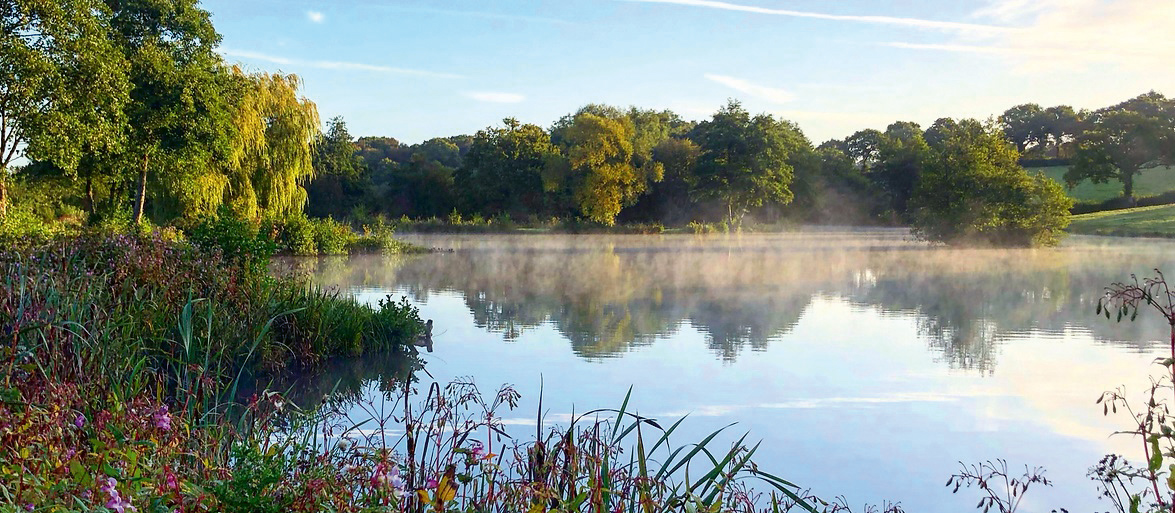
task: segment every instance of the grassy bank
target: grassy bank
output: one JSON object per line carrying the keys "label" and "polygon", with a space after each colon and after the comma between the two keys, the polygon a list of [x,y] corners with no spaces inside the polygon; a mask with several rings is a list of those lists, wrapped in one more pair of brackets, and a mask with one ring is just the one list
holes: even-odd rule
{"label": "grassy bank", "polygon": [[1073,233],[1083,234],[1146,237],[1175,237],[1175,204],[1098,212],[1073,216],[1068,230]]}
{"label": "grassy bank", "polygon": [[258,409],[270,393],[242,402],[237,395],[240,384],[314,369],[327,358],[402,350],[422,329],[416,310],[405,301],[387,300],[373,308],[310,286],[300,279],[272,277],[221,253],[161,238],[120,235],[61,238],[29,248],[0,251],[0,424],[0,510],[124,510],[132,504],[144,511],[205,510],[222,499],[215,488],[233,482],[240,464],[239,445],[265,435]]}

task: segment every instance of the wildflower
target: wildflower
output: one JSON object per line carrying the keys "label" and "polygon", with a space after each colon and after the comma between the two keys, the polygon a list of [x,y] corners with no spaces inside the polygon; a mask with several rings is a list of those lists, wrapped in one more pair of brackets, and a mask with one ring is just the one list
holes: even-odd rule
{"label": "wildflower", "polygon": [[403,495],[405,488],[404,482],[400,475],[398,466],[392,466],[389,473],[388,484],[393,488],[393,493],[397,498]]}
{"label": "wildflower", "polygon": [[479,460],[485,458],[485,451],[483,447],[480,442],[476,442],[472,448],[470,452],[472,456],[475,460]]}
{"label": "wildflower", "polygon": [[82,429],[84,427],[86,420],[84,414],[79,413],[74,420],[74,424],[78,429]]}
{"label": "wildflower", "polygon": [[164,404],[160,409],[153,414],[153,418],[155,427],[163,431],[169,431],[171,428],[171,417],[168,411],[168,407]]}
{"label": "wildflower", "polygon": [[35,507],[34,504],[30,503],[26,503],[24,507],[27,511],[33,511]]}
{"label": "wildflower", "polygon": [[436,479],[434,478],[429,478],[426,483],[425,488],[428,489],[433,489],[437,488],[438,484]]}
{"label": "wildflower", "polygon": [[108,477],[104,480],[99,480],[102,484],[99,489],[107,495],[107,501],[105,507],[118,513],[134,512],[138,510],[130,502],[121,497],[117,489],[117,480]]}

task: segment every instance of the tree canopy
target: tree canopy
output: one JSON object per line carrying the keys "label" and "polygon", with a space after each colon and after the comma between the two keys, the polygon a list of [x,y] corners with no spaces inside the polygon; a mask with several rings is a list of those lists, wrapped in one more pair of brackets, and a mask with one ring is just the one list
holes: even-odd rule
{"label": "tree canopy", "polygon": [[1141,170],[1171,163],[1175,156],[1175,102],[1158,93],[1150,92],[1117,105],[1098,110],[1088,116],[1086,131],[1077,139],[1077,150],[1073,163],[1064,179],[1072,186],[1085,179],[1101,184],[1115,179],[1123,184],[1123,196],[1129,201],[1133,201],[1135,177]]}
{"label": "tree canopy", "polygon": [[1062,230],[1068,223],[1068,211],[1072,203],[1059,184],[1041,175],[1030,176],[1018,163],[1019,154],[996,127],[983,125],[974,120],[955,121],[944,119],[935,124],[936,143],[928,154],[919,181],[910,201],[912,225],[917,235],[928,240],[959,244],[986,244],[1002,246],[1055,245],[1058,241]]}
{"label": "tree canopy", "polygon": [[7,182],[11,164],[22,153],[30,159],[49,162],[73,176],[81,160],[88,154],[117,151],[123,142],[124,108],[128,99],[127,62],[108,35],[112,12],[97,0],[12,0],[0,3],[0,89],[0,216],[4,215],[8,203]]}
{"label": "tree canopy", "polygon": [[725,205],[727,222],[738,225],[751,207],[761,206],[769,201],[785,204],[792,200],[793,194],[789,187],[794,176],[793,168],[787,160],[804,145],[809,144],[798,128],[789,122],[777,120],[771,115],[763,114],[752,117],[736,100],[730,100],[727,105],[714,114],[711,120],[701,122],[691,133],[691,139],[695,140],[701,150],[697,160],[692,189],[696,197],[717,199]]}

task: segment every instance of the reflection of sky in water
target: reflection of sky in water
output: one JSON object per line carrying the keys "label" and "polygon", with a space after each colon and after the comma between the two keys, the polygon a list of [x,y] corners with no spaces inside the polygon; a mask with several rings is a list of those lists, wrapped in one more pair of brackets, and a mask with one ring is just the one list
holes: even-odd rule
{"label": "reflection of sky in water", "polygon": [[1150,316],[1122,326],[1093,316],[1093,305],[1105,284],[1167,264],[1171,243],[1080,239],[1059,250],[1002,252],[929,250],[902,241],[895,233],[746,236],[735,239],[584,237],[420,237],[426,245],[457,248],[458,252],[405,259],[377,257],[322,261],[311,264],[320,282],[341,285],[372,302],[386,294],[408,295],[435,324],[436,353],[426,355],[428,370],[440,381],[472,375],[485,392],[510,382],[523,394],[523,404],[506,421],[521,437],[533,432],[535,405],[541,378],[549,421],[563,422],[571,412],[618,405],[631,384],[636,411],[665,421],[690,412],[676,440],[693,441],[727,423],[739,422],[730,434],[765,440],[756,458],[766,469],[829,496],[843,493],[852,504],[898,499],[910,511],[964,511],[974,506],[975,494],[952,495],[942,485],[962,462],[996,458],[1046,467],[1055,489],[1030,491],[1022,511],[1089,510],[1097,507],[1095,488],[1084,474],[1106,451],[1135,453],[1131,440],[1107,437],[1124,419],[1106,418],[1093,402],[1102,391],[1123,383],[1140,392],[1165,327]]}

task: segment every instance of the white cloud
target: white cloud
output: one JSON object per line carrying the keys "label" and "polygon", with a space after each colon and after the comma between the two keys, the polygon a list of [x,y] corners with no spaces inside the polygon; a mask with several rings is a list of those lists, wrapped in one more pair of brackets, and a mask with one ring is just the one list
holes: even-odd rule
{"label": "white cloud", "polygon": [[712,74],[704,74],[705,78],[746,94],[766,100],[773,103],[781,104],[791,102],[796,97],[791,93],[782,89],[774,88],[761,85],[742,79],[728,76]]}
{"label": "white cloud", "polygon": [[1170,20],[1175,19],[1175,2],[1146,0],[995,0],[972,14],[977,18],[995,19],[1016,24],[1017,29],[941,43],[890,42],[883,45],[900,48],[981,54],[1000,56],[1020,71],[1031,72],[1084,69],[1099,66],[1121,67],[1136,70],[1165,70],[1168,63],[1175,59],[1175,32],[1170,30]]}
{"label": "white cloud", "polygon": [[463,78],[461,75],[421,70],[343,61],[305,61],[249,51],[223,48],[219,50],[222,55],[235,58],[266,62],[294,67],[354,71],[364,71],[425,77],[454,79]]}
{"label": "white cloud", "polygon": [[488,19],[499,20],[517,21],[552,24],[563,25],[574,25],[575,23],[566,20],[537,16],[496,13],[491,12],[438,9],[422,7],[403,6],[395,5],[379,5],[378,8],[395,11],[458,16]]}
{"label": "white cloud", "polygon": [[322,24],[325,20],[325,16],[322,12],[316,11],[307,11],[306,15],[310,22]]}
{"label": "white cloud", "polygon": [[760,7],[713,0],[624,0],[632,2],[669,4],[780,16],[885,25],[901,26],[915,28],[971,32],[992,33],[1006,31],[1007,27],[967,23],[931,20],[915,18],[868,15],[844,15]]}
{"label": "white cloud", "polygon": [[525,96],[520,94],[500,92],[490,92],[483,91],[479,92],[469,92],[461,93],[466,97],[478,101],[492,103],[519,103],[525,100]]}

